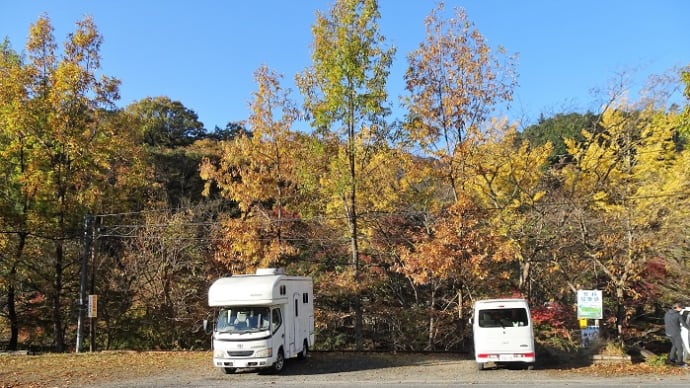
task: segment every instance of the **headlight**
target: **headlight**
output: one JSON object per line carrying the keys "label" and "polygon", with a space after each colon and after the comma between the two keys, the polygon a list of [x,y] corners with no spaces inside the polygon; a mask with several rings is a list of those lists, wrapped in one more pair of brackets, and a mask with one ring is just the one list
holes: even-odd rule
{"label": "headlight", "polygon": [[260,349],[255,351],[255,357],[263,358],[267,358],[272,356],[272,348],[267,348],[263,349]]}
{"label": "headlight", "polygon": [[218,350],[217,348],[214,352],[214,357],[217,358],[225,358],[225,352],[222,350]]}

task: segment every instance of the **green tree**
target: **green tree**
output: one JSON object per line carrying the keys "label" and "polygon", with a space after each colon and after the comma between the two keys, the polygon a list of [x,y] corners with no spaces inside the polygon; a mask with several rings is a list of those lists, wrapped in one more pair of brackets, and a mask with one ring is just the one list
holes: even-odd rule
{"label": "green tree", "polygon": [[[9,208],[14,210],[13,229],[20,232],[15,257],[17,262],[26,265],[38,293],[47,297],[51,312],[51,334],[56,350],[65,350],[66,318],[73,314],[73,305],[63,297],[75,287],[76,270],[84,214],[102,210],[108,206],[123,206],[118,201],[124,197],[133,181],[142,184],[144,172],[131,127],[119,127],[126,120],[116,112],[114,102],[118,97],[119,80],[99,75],[100,61],[99,50],[102,39],[91,17],[77,22],[76,29],[65,42],[62,55],[58,54],[52,27],[48,18],[44,16],[31,26],[26,48],[28,61],[18,68],[17,76],[3,78],[3,90],[12,91],[14,97],[1,101],[0,120],[7,124],[2,130],[2,149],[9,163],[5,178],[8,183]],[[24,240],[32,255],[26,257],[22,251],[22,232],[33,241]]]}
{"label": "green tree", "polygon": [[[344,169],[330,170],[336,172],[343,171],[345,175],[330,177],[341,182],[332,194],[341,204],[349,231],[351,263],[354,284],[359,288],[360,276],[360,239],[358,201],[360,171],[357,167],[360,162],[358,143],[363,132],[374,133],[381,127],[383,117],[389,112],[385,106],[387,95],[385,87],[395,49],[384,47],[384,37],[379,33],[378,22],[380,15],[377,0],[337,0],[331,9],[329,15],[317,14],[317,19],[312,29],[314,38],[312,52],[312,66],[297,77],[297,83],[303,95],[307,114],[312,119],[312,126],[327,139],[332,136],[342,139],[345,147],[342,157],[337,159],[347,164]],[[355,319],[355,337],[357,349],[363,349],[362,316],[360,295],[357,289],[353,304]]]}
{"label": "green tree", "polygon": [[187,108],[180,101],[173,101],[166,97],[148,97],[127,106],[126,111],[133,117],[138,128],[142,133],[144,145],[148,155],[148,161],[154,168],[154,183],[157,190],[154,191],[152,200],[164,203],[172,207],[179,207],[185,204],[198,202],[202,197],[203,183],[199,175],[199,166],[203,155],[197,147],[193,147],[194,143],[207,137],[203,126],[195,112]]}
{"label": "green tree", "polygon": [[580,132],[585,128],[591,132],[597,132],[596,125],[599,120],[599,116],[589,112],[584,114],[577,113],[557,114],[552,117],[546,118],[541,118],[537,124],[529,126],[522,131],[520,137],[527,140],[534,146],[540,146],[549,142],[553,145],[553,150],[549,160],[551,165],[563,164],[569,162],[565,143],[565,139],[574,139],[578,141],[584,140]]}
{"label": "green tree", "polygon": [[127,106],[128,111],[139,118],[145,144],[151,147],[172,148],[190,145],[195,141],[205,137],[205,130],[196,113],[192,110],[187,108],[179,101],[173,101],[166,97],[148,97]]}

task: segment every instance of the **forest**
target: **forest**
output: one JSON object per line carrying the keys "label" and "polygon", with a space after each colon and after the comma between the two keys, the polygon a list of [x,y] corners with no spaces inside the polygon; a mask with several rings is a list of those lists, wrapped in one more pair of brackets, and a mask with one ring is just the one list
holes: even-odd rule
{"label": "forest", "polygon": [[[690,242],[688,238],[690,199],[690,68],[674,69],[666,75],[652,75],[647,89],[631,100],[624,85],[610,88],[608,102],[597,112],[559,112],[526,127],[496,115],[496,107],[511,103],[518,76],[518,56],[489,46],[463,9],[455,9],[452,18],[441,17],[442,3],[425,18],[426,38],[406,57],[405,96],[388,96],[386,86],[395,49],[380,32],[377,0],[339,0],[314,20],[311,61],[302,73],[294,75],[297,91],[284,88],[284,75],[263,65],[255,70],[250,117],[222,128],[206,129],[194,111],[165,96],[151,96],[119,108],[119,79],[101,73],[101,36],[93,18],[80,19],[63,42],[56,41],[49,16],[41,16],[30,26],[25,48],[17,51],[6,38],[0,47],[0,349],[36,349],[59,352],[73,351],[83,329],[83,345],[92,349],[208,349],[211,343],[200,322],[214,316],[207,303],[208,286],[218,277],[251,272],[264,267],[282,267],[288,274],[312,276],[315,287],[316,350],[467,351],[471,341],[470,310],[475,299],[520,296],[529,300],[540,346],[566,349],[579,347],[576,290],[602,290],[605,304],[601,336],[628,347],[664,340],[662,313],[676,300],[690,305]],[[86,295],[97,295],[97,318],[85,318]],[[392,102],[399,100],[405,117],[392,117]],[[683,103],[670,103],[673,93],[681,95]]]}

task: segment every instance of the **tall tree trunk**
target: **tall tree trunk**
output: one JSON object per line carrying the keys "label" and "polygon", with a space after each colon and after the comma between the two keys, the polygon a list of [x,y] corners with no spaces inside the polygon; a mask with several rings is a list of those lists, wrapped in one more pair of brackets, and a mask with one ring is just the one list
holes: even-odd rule
{"label": "tall tree trunk", "polygon": [[17,350],[18,342],[18,335],[19,331],[18,318],[16,313],[15,298],[15,289],[14,280],[16,273],[16,263],[12,268],[10,272],[10,283],[8,289],[7,300],[8,312],[8,316],[10,323],[10,340],[8,344],[8,350]]}
{"label": "tall tree trunk", "polygon": [[529,281],[531,266],[531,260],[521,260],[519,262],[520,268],[520,272],[518,288],[519,290],[529,296],[528,289]]}
{"label": "tall tree trunk", "polygon": [[355,188],[353,184],[350,197],[350,205],[351,209],[350,216],[351,242],[351,259],[352,261],[354,282],[356,287],[355,296],[353,303],[353,305],[355,316],[355,333],[356,349],[359,351],[363,350],[363,321],[361,303],[359,256],[357,217],[355,199]]}
{"label": "tall tree trunk", "polygon": [[430,305],[428,334],[427,351],[431,351],[434,350],[434,340],[435,321],[434,317],[435,301],[435,294],[436,288],[434,285],[433,277],[430,283],[431,285]]}
{"label": "tall tree trunk", "polygon": [[62,242],[56,242],[55,262],[54,287],[52,298],[53,320],[54,338],[55,350],[62,353],[65,349],[64,336],[63,322],[61,306],[61,296],[63,285],[62,273],[63,271],[64,255]]}
{"label": "tall tree trunk", "polygon": [[17,350],[18,345],[19,323],[19,319],[16,310],[16,286],[17,266],[21,261],[23,255],[23,251],[26,243],[27,233],[19,233],[18,235],[19,239],[16,252],[9,275],[9,282],[7,298],[8,314],[8,318],[10,322],[10,340],[8,344],[8,350]]}
{"label": "tall tree trunk", "polygon": [[351,250],[354,281],[356,290],[354,303],[355,321],[355,335],[356,349],[359,351],[363,350],[363,314],[361,306],[360,273],[359,262],[358,229],[358,217],[356,203],[356,193],[357,187],[356,183],[355,152],[355,146],[354,110],[353,99],[350,99],[349,108],[348,133],[348,152],[350,176],[351,181],[350,186],[349,205],[350,207],[349,220],[351,231]]}

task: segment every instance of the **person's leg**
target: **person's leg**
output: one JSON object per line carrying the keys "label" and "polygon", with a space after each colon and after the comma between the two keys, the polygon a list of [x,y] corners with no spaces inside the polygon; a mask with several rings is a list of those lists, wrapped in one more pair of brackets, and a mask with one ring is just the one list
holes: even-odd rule
{"label": "person's leg", "polygon": [[673,336],[668,336],[669,339],[671,343],[671,347],[669,352],[668,359],[669,362],[673,363],[677,362],[676,357],[676,352],[677,354],[676,347],[676,342]]}
{"label": "person's leg", "polygon": [[678,336],[671,337],[672,345],[670,354],[669,358],[672,362],[679,363],[683,363],[683,348],[682,339]]}

